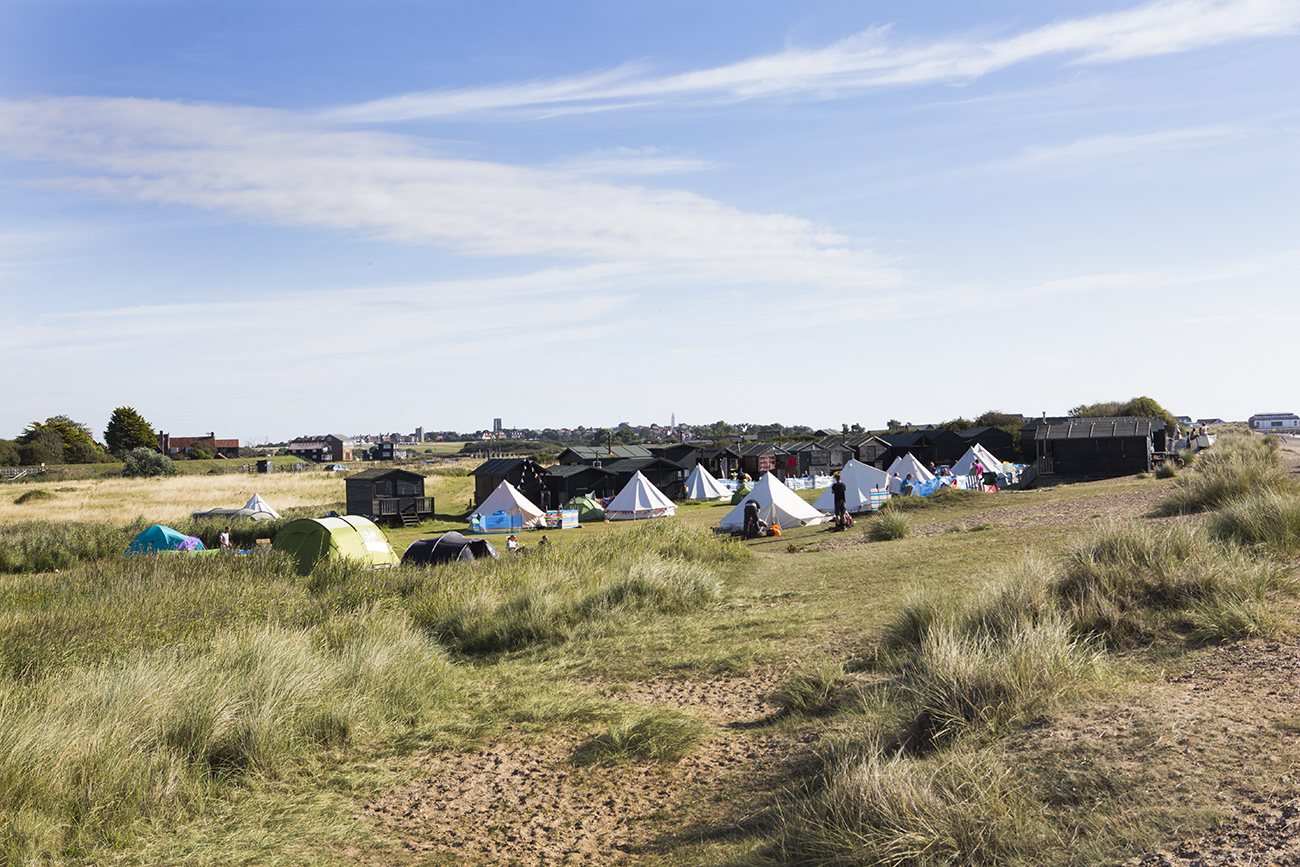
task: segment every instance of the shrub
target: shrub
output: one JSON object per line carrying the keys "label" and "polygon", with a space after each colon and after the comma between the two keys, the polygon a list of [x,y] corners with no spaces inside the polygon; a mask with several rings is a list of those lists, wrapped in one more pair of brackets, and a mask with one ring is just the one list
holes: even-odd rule
{"label": "shrub", "polygon": [[[1232,600],[1250,598],[1262,601],[1268,593],[1288,585],[1285,571],[1273,563],[1255,558],[1237,546],[1216,544],[1206,533],[1181,523],[1159,532],[1135,523],[1114,524],[1070,544],[1049,589],[1077,633],[1103,636],[1107,642],[1116,645],[1148,640],[1160,633],[1190,632],[1199,637],[1211,637],[1191,619],[1191,612],[1211,610]],[[1266,633],[1268,624],[1260,622],[1256,631]],[[1236,604],[1229,606],[1240,613],[1244,608]]]}
{"label": "shrub", "polygon": [[614,764],[621,761],[636,759],[650,759],[661,762],[673,762],[685,755],[708,734],[708,727],[686,714],[673,710],[656,709],[631,715],[611,723],[605,732],[586,741],[575,750],[573,760],[580,764]]}
{"label": "shrub", "polygon": [[43,489],[32,489],[15,498],[14,503],[20,505],[32,502],[54,499],[55,495]]}
{"label": "shrub", "polygon": [[882,509],[870,518],[864,531],[865,535],[873,542],[888,541],[904,538],[910,530],[911,524],[910,518],[903,512]]}
{"label": "shrub", "polygon": [[835,661],[799,667],[785,675],[769,697],[770,701],[780,707],[783,712],[810,715],[825,714],[835,709],[845,678],[844,665]]}
{"label": "shrub", "polygon": [[175,475],[178,471],[173,462],[169,457],[149,448],[135,448],[123,456],[123,468],[121,474],[127,477],[153,477]]}

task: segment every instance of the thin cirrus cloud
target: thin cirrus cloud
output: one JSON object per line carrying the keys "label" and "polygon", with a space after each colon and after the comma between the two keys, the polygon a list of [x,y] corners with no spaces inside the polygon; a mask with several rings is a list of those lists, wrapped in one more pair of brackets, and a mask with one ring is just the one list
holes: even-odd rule
{"label": "thin cirrus cloud", "polygon": [[693,172],[712,169],[717,165],[711,161],[670,154],[652,146],[640,148],[602,148],[580,155],[562,158],[549,164],[554,170],[585,174],[607,176],[644,176]]}
{"label": "thin cirrus cloud", "polygon": [[1293,0],[1161,0],[1127,10],[1056,22],[1001,39],[958,38],[928,42],[891,40],[891,28],[880,26],[820,49],[794,48],[724,66],[671,75],[653,75],[645,64],[629,64],[608,71],[551,80],[406,94],[321,112],[321,117],[334,122],[357,123],[388,122],[453,116],[525,113],[530,116],[617,109],[670,101],[712,104],[805,93],[824,98],[869,88],[969,81],[1022,63],[1062,55],[1071,63],[1104,63],[1188,51],[1239,40],[1290,35],[1300,29],[1300,5]]}
{"label": "thin cirrus cloud", "polygon": [[72,97],[0,101],[0,150],[54,169],[41,183],[127,201],[199,208],[266,222],[315,227],[406,244],[431,244],[472,255],[549,257],[562,260],[623,263],[663,274],[715,280],[876,285],[893,282],[896,276],[867,250],[811,221],[788,215],[747,212],[687,191],[610,183],[569,173],[443,156],[412,137],[356,130],[338,130],[285,111],[135,99]]}

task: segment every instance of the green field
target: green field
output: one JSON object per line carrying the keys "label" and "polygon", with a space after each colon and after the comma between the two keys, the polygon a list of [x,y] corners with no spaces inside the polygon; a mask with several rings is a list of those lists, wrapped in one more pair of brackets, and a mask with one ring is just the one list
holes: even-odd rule
{"label": "green field", "polygon": [[[48,487],[52,499],[7,505],[31,485],[8,485],[0,514],[0,543],[19,571],[0,576],[0,864],[163,864],[550,863],[519,838],[591,839],[633,864],[1111,864],[1212,825],[1226,790],[1277,793],[1280,768],[1300,767],[1300,749],[1283,729],[1256,733],[1247,757],[1234,741],[1197,742],[1199,767],[1156,726],[1087,754],[1073,749],[1098,713],[1156,720],[1172,674],[1194,672],[1201,647],[1259,637],[1282,641],[1293,632],[1295,568],[1287,536],[1241,548],[1217,512],[1110,523],[1107,505],[1145,491],[1163,499],[1194,487],[1184,479],[1127,479],[1027,493],[950,497],[904,513],[910,532],[893,542],[865,542],[866,520],[844,535],[812,526],[744,544],[708,532],[730,505],[685,505],[674,519],[597,525],[522,539],[529,553],[486,564],[365,572],[338,565],[296,577],[283,557],[106,557],[130,521],[147,522],[245,495],[200,475],[156,481],[92,480]],[[523,753],[535,809],[490,797],[453,827],[430,830],[444,810],[422,793],[464,778],[459,804],[473,795],[481,763]],[[417,528],[385,531],[399,552],[413,539],[464,527],[473,479],[453,470],[429,475],[440,518]],[[302,514],[338,507],[343,481],[320,473],[282,474],[273,493]],[[1045,514],[1073,504],[1071,521],[1000,523],[992,511],[1010,505]],[[20,553],[48,546],[73,552],[56,571],[22,571]],[[602,827],[601,804],[625,804],[629,814]],[[1272,509],[1290,509],[1296,492],[1282,480]],[[555,828],[538,832],[537,817],[553,816]],[[1176,783],[1195,771],[1205,785]]]}

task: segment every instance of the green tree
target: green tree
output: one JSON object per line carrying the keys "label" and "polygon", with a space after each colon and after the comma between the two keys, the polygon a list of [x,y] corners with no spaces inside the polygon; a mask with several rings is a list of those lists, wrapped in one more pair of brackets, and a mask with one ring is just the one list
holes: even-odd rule
{"label": "green tree", "polygon": [[16,466],[20,464],[20,456],[18,446],[15,442],[7,440],[0,439],[0,466]]}
{"label": "green tree", "polygon": [[104,433],[106,445],[111,453],[120,454],[138,448],[156,448],[157,439],[152,426],[132,407],[123,406],[114,410]]}
{"label": "green tree", "polygon": [[959,417],[945,422],[937,426],[941,429],[946,429],[954,433],[959,433],[959,432],[976,426],[974,422],[963,417]]}
{"label": "green tree", "polygon": [[975,421],[975,426],[982,427],[995,427],[1016,434],[1021,430],[1026,421],[1022,415],[1006,413],[995,410],[989,410],[979,416]]}
{"label": "green tree", "polygon": [[1173,416],[1152,398],[1143,396],[1132,398],[1126,402],[1112,401],[1078,406],[1071,409],[1069,414],[1073,417],[1088,418],[1123,417],[1154,418],[1164,420],[1169,430],[1177,423]]}
{"label": "green tree", "polygon": [[102,452],[94,442],[88,427],[64,415],[49,417],[45,422],[32,422],[16,440],[21,446],[31,447],[22,455],[25,463],[94,463],[102,458]]}

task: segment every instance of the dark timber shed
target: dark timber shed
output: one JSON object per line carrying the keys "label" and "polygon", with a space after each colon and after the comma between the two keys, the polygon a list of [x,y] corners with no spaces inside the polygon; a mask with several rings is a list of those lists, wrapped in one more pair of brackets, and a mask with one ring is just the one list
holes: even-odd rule
{"label": "dark timber shed", "polygon": [[1166,451],[1165,421],[1153,418],[1073,418],[1055,423],[1039,423],[1033,435],[1038,474],[1085,478],[1108,478],[1150,471],[1153,466],[1154,453]]}
{"label": "dark timber shed", "polygon": [[413,525],[432,517],[434,510],[434,498],[425,496],[425,479],[420,474],[396,468],[385,469],[378,468],[356,473],[345,480],[347,514],[367,516],[377,523]]}

